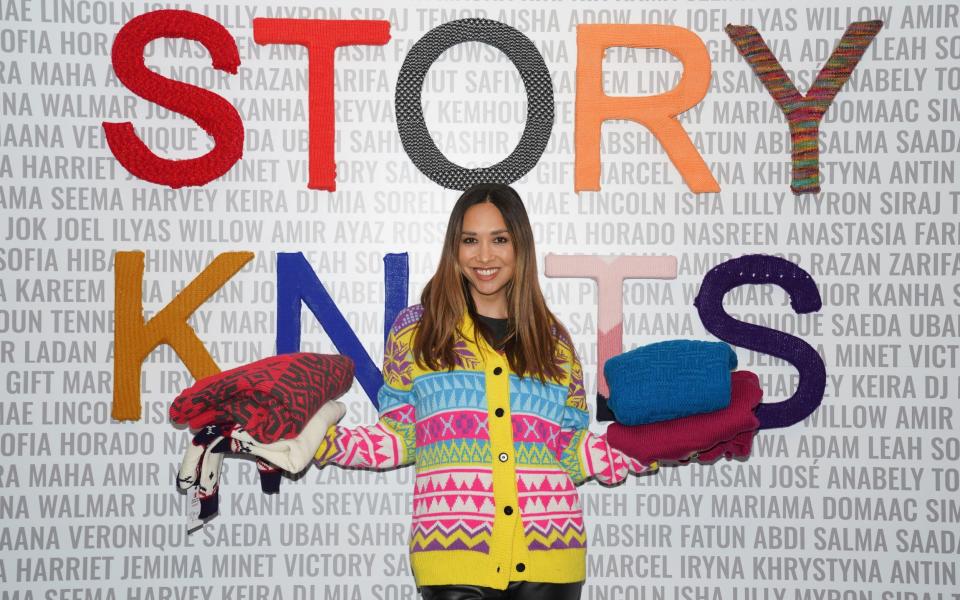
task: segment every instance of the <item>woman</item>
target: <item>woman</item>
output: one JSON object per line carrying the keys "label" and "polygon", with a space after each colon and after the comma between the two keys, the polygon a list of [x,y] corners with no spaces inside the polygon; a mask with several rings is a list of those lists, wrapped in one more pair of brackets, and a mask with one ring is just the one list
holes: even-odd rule
{"label": "woman", "polygon": [[379,392],[380,416],[377,425],[350,429],[332,426],[316,456],[319,463],[383,469],[414,463],[417,469],[410,545],[412,569],[424,600],[510,598],[563,600],[579,598],[585,574],[586,534],[576,485],[591,476],[608,485],[622,481],[630,471],[640,473],[650,468],[607,446],[605,437],[590,434],[581,367],[565,329],[546,307],[538,282],[533,235],[521,198],[507,185],[482,184],[464,191],[452,210],[437,271],[422,292],[421,304],[405,309],[396,319],[386,342],[383,375],[386,383]]}

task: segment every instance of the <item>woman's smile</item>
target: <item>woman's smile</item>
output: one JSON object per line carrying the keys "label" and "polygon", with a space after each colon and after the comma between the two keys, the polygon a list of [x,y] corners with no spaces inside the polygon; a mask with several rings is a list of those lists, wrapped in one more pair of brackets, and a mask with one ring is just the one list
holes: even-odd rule
{"label": "woman's smile", "polygon": [[484,281],[489,281],[494,279],[499,271],[499,268],[476,268],[475,271],[480,279]]}

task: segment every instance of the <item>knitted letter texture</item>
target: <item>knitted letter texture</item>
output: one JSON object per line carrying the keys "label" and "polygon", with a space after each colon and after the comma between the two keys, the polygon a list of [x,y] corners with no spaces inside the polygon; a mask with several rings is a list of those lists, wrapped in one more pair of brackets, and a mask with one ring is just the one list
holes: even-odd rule
{"label": "knitted letter texture", "polygon": [[277,253],[277,303],[276,346],[278,354],[300,352],[301,312],[301,303],[305,303],[320,322],[325,331],[340,353],[352,359],[355,366],[355,375],[374,406],[378,407],[377,395],[383,383],[383,376],[331,297],[325,289],[303,254],[299,253]]}
{"label": "knitted letter texture", "polygon": [[818,311],[821,307],[821,299],[815,283],[809,274],[797,265],[779,257],[764,255],[747,255],[718,264],[704,276],[699,293],[694,302],[705,328],[719,338],[732,344],[781,358],[793,364],[799,372],[799,384],[793,396],[781,402],[759,405],[755,412],[759,420],[761,429],[787,427],[800,421],[814,411],[822,401],[826,379],[825,366],[819,354],[803,340],[783,332],[736,320],[728,315],[722,305],[723,297],[727,291],[744,284],[773,284],[781,287],[790,295],[792,309],[801,314]]}
{"label": "knitted letter texture", "polygon": [[308,50],[309,88],[309,188],[332,191],[336,191],[336,169],[334,145],[336,128],[334,106],[334,55],[337,48],[352,45],[385,45],[390,38],[390,21],[282,19],[253,18],[254,40],[259,44],[293,44],[305,46]]}
{"label": "knitted letter texture", "polygon": [[[632,120],[648,128],[659,140],[691,191],[696,193],[719,192],[721,188],[676,117],[694,106],[703,99],[709,87],[711,67],[708,51],[700,38],[692,32],[681,27],[665,25],[590,25],[577,25],[577,49],[575,129],[575,191],[600,190],[601,157],[600,152],[601,125],[604,121],[618,119]],[[657,95],[642,97],[607,96],[603,91],[602,62],[605,49],[616,46],[664,49],[678,58],[683,64],[683,75],[674,89]]]}
{"label": "knitted letter texture", "polygon": [[820,122],[838,92],[850,76],[867,48],[882,27],[882,21],[863,21],[850,24],[838,44],[807,93],[802,96],[796,88],[755,28],[748,25],[740,26],[728,24],[725,29],[728,35],[786,116],[791,134],[792,176],[790,187],[794,194],[820,193],[818,134]]}
{"label": "knitted letter texture", "polygon": [[147,322],[143,320],[142,290],[144,267],[144,252],[116,252],[115,267],[114,399],[112,417],[117,420],[139,420],[141,416],[140,391],[140,372],[143,359],[162,342],[170,345],[197,380],[218,373],[220,369],[186,320],[200,305],[254,257],[252,252],[236,252],[220,254],[168,304]]}
{"label": "knitted letter texture", "polygon": [[[429,31],[411,47],[402,65],[396,86],[395,107],[398,130],[405,152],[421,172],[435,182],[448,189],[464,190],[477,183],[511,183],[521,178],[536,165],[545,148],[551,133],[554,115],[554,98],[551,78],[542,56],[532,41],[519,31],[499,21],[472,18],[447,22]],[[527,93],[527,119],[519,143],[507,158],[493,166],[467,169],[450,162],[436,146],[426,126],[421,105],[421,91],[424,79],[434,61],[446,50],[460,43],[477,40],[495,47],[507,55],[519,72]]]}
{"label": "knitted letter texture", "polygon": [[213,68],[235,74],[240,63],[237,45],[227,30],[215,20],[193,12],[178,10],[158,10],[132,18],[117,34],[112,49],[112,65],[119,80],[134,93],[143,98],[192,119],[214,139],[214,147],[203,156],[184,160],[164,159],[152,152],[137,136],[131,122],[102,124],[109,147],[116,158],[130,173],[141,179],[174,188],[203,185],[226,173],[242,156],[244,133],[242,118],[226,99],[205,89],[164,77],[146,67],[143,57],[144,49],[151,41],[162,38],[183,38],[198,41],[211,53]]}
{"label": "knitted letter texture", "polygon": [[409,258],[407,253],[388,253],[383,257],[384,269],[385,299],[383,335],[385,344],[392,325],[401,311],[407,307],[409,280]]}
{"label": "knitted letter texture", "polygon": [[548,254],[545,259],[545,274],[549,277],[570,277],[591,278],[598,283],[598,315],[597,420],[614,420],[606,402],[609,397],[609,390],[603,371],[604,364],[610,358],[622,352],[623,309],[622,300],[624,279],[633,278],[674,279],[677,275],[677,262],[675,257],[603,256],[579,255],[558,255]]}

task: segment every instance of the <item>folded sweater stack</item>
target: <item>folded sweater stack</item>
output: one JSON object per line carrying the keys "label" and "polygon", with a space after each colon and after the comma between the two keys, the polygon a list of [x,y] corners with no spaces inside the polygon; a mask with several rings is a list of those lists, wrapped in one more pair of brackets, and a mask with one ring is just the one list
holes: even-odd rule
{"label": "folded sweater stack", "polygon": [[295,437],[266,444],[258,441],[240,425],[232,423],[217,423],[205,426],[195,435],[185,454],[178,476],[178,487],[185,490],[196,487],[200,505],[199,519],[205,519],[217,513],[219,505],[219,481],[224,453],[246,454],[256,457],[256,463],[261,479],[261,490],[267,494],[278,493],[281,471],[297,473],[309,466],[328,429],[339,421],[346,412],[345,404],[331,399],[315,413],[301,433]]}
{"label": "folded sweater stack", "polygon": [[640,347],[608,360],[604,370],[610,390],[609,406],[617,421],[608,427],[608,440],[612,446],[640,461],[663,460],[682,461],[694,456],[704,463],[724,455],[728,458],[750,456],[753,434],[760,425],[752,411],[763,398],[757,375],[746,371],[730,373],[737,365],[736,353],[726,343],[685,340],[672,340]]}
{"label": "folded sweater stack", "polygon": [[180,394],[169,408],[172,421],[199,429],[187,450],[178,477],[178,488],[185,490],[196,487],[200,505],[200,518],[204,519],[217,513],[220,471],[224,453],[249,454],[256,457],[264,493],[275,493],[279,491],[280,471],[299,472],[308,466],[327,429],[341,419],[346,410],[342,403],[332,401],[348,390],[353,381],[354,363],[346,356],[297,353],[266,358],[201,380]]}
{"label": "folded sweater stack", "polygon": [[736,371],[731,374],[731,392],[729,406],[717,411],[687,416],[672,420],[633,426],[614,423],[607,428],[607,440],[612,446],[641,461],[648,460],[683,461],[695,456],[699,462],[710,462],[722,456],[729,458],[749,456],[752,448],[752,437],[760,425],[753,411],[763,398],[757,375],[748,371]]}

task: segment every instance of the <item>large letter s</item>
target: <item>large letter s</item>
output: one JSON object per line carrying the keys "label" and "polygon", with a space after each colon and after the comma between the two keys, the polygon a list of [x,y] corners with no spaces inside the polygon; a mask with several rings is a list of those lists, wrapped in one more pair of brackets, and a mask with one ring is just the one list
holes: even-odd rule
{"label": "large letter s", "polygon": [[109,147],[119,162],[132,174],[144,180],[176,188],[203,185],[226,173],[242,156],[244,133],[242,119],[234,107],[223,97],[193,85],[163,77],[146,66],[143,59],[144,48],[153,40],[167,37],[192,39],[204,45],[211,54],[213,68],[236,74],[240,61],[236,43],[227,30],[215,20],[193,12],[178,10],[158,10],[135,17],[118,32],[112,48],[112,64],[118,79],[134,93],[141,97],[192,119],[214,139],[215,146],[203,156],[184,160],[165,159],[156,155],[137,136],[131,122],[102,123]]}
{"label": "large letter s", "polygon": [[821,404],[826,384],[825,366],[817,351],[801,339],[783,332],[733,319],[722,307],[723,296],[729,290],[744,284],[775,284],[786,290],[791,300],[791,307],[798,313],[817,312],[822,306],[820,295],[811,276],[796,264],[778,257],[766,255],[747,255],[718,264],[706,274],[694,303],[705,328],[719,338],[729,343],[775,356],[791,363],[799,371],[799,383],[793,397],[780,402],[760,405],[754,410],[762,429],[789,427],[810,415]]}

